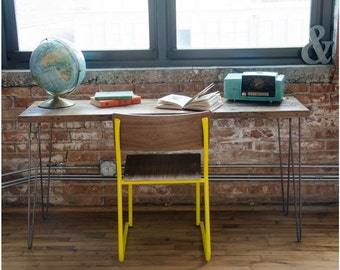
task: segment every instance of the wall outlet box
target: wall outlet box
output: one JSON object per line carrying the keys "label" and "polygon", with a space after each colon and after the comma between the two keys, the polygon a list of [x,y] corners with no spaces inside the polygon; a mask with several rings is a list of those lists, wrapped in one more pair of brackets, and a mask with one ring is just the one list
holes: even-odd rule
{"label": "wall outlet box", "polygon": [[100,160],[100,171],[101,175],[106,176],[115,176],[116,172],[116,164],[114,160],[107,159],[105,160]]}

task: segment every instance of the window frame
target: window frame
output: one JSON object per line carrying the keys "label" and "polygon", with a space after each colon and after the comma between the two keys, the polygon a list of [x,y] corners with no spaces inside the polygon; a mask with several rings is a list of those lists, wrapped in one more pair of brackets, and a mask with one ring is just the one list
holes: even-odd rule
{"label": "window frame", "polygon": [[[298,65],[305,64],[301,57],[301,47],[291,48],[238,49],[189,49],[181,50],[176,48],[176,0],[148,0],[149,4],[149,15],[150,49],[144,50],[125,50],[103,51],[83,51],[86,60],[87,68],[113,68],[154,67],[211,66],[278,65]],[[2,0],[2,69],[25,69],[29,68],[29,59],[32,52],[19,51],[16,24],[15,19],[14,0]],[[322,41],[334,40],[334,18],[335,0],[312,0],[311,16],[310,25],[312,26],[318,24],[324,26],[326,33]]]}

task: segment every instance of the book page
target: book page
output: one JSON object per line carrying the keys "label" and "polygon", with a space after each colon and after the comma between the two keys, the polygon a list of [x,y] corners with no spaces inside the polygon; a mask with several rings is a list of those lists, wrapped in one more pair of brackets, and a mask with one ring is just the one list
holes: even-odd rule
{"label": "book page", "polygon": [[193,97],[192,98],[191,100],[194,100],[200,97],[206,93],[213,87],[214,87],[214,83],[209,84],[206,88],[205,88]]}
{"label": "book page", "polygon": [[187,104],[191,99],[191,98],[187,96],[174,94],[169,94],[171,95],[168,95],[159,99],[158,101],[158,105],[164,108],[165,108],[165,104],[168,107],[173,106],[171,107],[178,108],[183,108],[185,104]]}
{"label": "book page", "polygon": [[193,102],[188,102],[190,103],[186,104],[184,108],[186,109],[199,110],[213,110],[216,106],[220,106],[222,100],[220,95],[219,92],[213,92],[200,97]]}

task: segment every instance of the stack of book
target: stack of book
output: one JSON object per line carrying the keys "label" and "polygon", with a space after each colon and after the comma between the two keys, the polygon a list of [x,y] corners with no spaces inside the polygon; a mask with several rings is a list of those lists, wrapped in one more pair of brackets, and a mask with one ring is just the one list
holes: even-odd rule
{"label": "stack of book", "polygon": [[114,91],[106,92],[102,91],[104,92],[96,92],[95,96],[91,97],[90,99],[90,103],[100,108],[115,107],[120,106],[124,106],[133,104],[137,104],[141,103],[141,96],[136,95],[131,91]]}

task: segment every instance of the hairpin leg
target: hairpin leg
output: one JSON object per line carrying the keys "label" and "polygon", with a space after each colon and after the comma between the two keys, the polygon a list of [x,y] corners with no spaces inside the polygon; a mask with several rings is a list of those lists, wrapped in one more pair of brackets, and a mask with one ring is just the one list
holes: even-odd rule
{"label": "hairpin leg", "polygon": [[[36,203],[37,184],[38,178],[38,169],[36,165],[35,169],[35,173],[33,191],[33,198],[31,193],[32,191],[32,172],[31,174],[32,168],[32,147],[31,143],[32,139],[32,126],[31,122],[29,126],[28,137],[28,157],[29,161],[28,182],[28,188],[27,186],[28,192],[28,248],[31,249],[33,244],[34,232],[35,213]],[[40,128],[40,124],[38,124],[38,129]]]}
{"label": "hairpin leg", "polygon": [[[279,153],[280,164],[281,184],[283,211],[287,216],[289,212],[290,198],[290,181],[292,178],[293,186],[293,194],[295,214],[296,226],[296,231],[297,241],[300,242],[302,238],[302,203],[301,180],[301,122],[299,117],[298,120],[298,177],[296,177],[295,170],[294,151],[294,147],[292,127],[292,120],[293,119],[289,118],[289,125],[288,136],[289,134],[288,143],[288,153],[287,176],[287,182],[286,199],[285,197],[283,167],[282,157],[281,138],[280,120],[277,118],[278,131]],[[298,178],[298,184],[296,184],[296,178]]]}
{"label": "hairpin leg", "polygon": [[41,207],[42,213],[42,218],[45,219],[48,217],[49,197],[51,167],[52,140],[52,123],[50,123],[50,132],[49,149],[48,174],[46,192],[46,197],[44,191],[44,182],[41,145],[41,123],[38,123],[36,132],[38,161],[37,165],[35,166],[35,170],[34,183],[32,188],[32,170],[33,164],[32,149],[32,136],[33,132],[32,123],[30,123],[29,128],[29,140],[28,153],[29,165],[28,188],[28,248],[31,249],[33,245],[35,216],[36,202],[37,192],[38,178],[40,178]]}
{"label": "hairpin leg", "polygon": [[280,124],[280,120],[281,119],[277,118],[278,137],[279,157],[280,169],[281,186],[281,190],[282,204],[283,212],[286,213],[285,198],[284,185],[283,168],[282,156],[281,139],[281,133]]}
{"label": "hairpin leg", "polygon": [[302,241],[302,200],[301,181],[301,120],[302,119],[298,118],[298,176],[298,202],[294,197],[295,205],[296,225],[297,241],[300,242]]}

